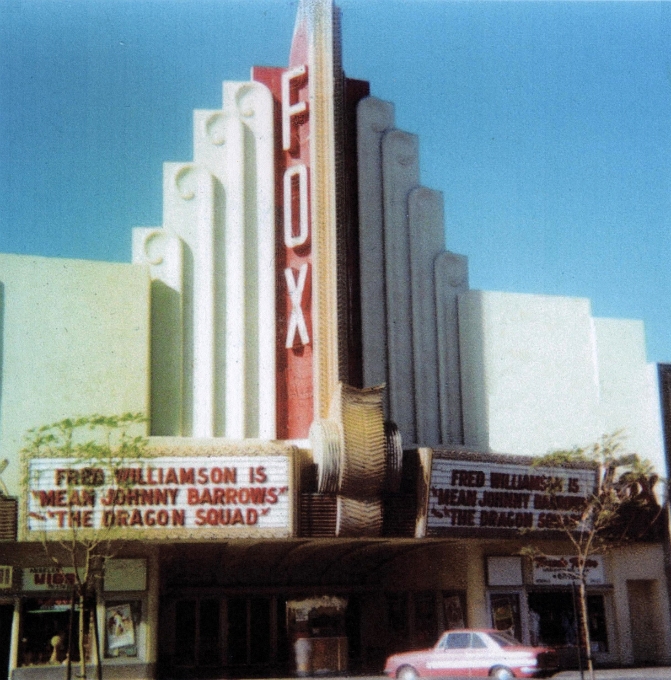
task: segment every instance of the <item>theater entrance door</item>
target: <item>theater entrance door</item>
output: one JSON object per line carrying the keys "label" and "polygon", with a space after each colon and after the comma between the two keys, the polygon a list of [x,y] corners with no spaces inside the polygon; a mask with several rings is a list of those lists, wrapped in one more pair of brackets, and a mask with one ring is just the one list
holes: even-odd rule
{"label": "theater entrance door", "polygon": [[176,596],[165,601],[161,614],[160,664],[162,677],[191,678],[202,678],[246,676],[265,675],[272,671],[285,669],[288,659],[288,645],[286,639],[285,600],[275,595],[256,594],[218,595],[214,593]]}

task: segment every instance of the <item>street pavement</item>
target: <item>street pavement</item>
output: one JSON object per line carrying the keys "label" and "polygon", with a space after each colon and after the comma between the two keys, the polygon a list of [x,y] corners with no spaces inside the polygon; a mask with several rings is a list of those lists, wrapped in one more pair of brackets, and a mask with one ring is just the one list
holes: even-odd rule
{"label": "street pavement", "polygon": [[[595,671],[595,678],[598,680],[671,680],[671,667],[663,668],[633,668],[611,669],[599,669]],[[581,680],[581,676],[579,671],[563,671],[552,676],[553,679],[572,680]],[[589,676],[586,670],[583,677],[588,680]]]}
{"label": "street pavement", "polygon": [[[595,680],[671,680],[671,667],[656,667],[652,668],[631,668],[609,669],[596,669],[595,674]],[[300,680],[320,680],[341,678],[348,677],[352,680],[379,680],[385,676],[325,676],[320,676],[303,678]],[[576,670],[570,671],[562,671],[552,676],[552,680],[582,680],[580,671]],[[470,680],[465,676],[463,677],[452,677],[451,680]],[[589,675],[586,669],[583,673],[584,680],[589,680]],[[272,680],[296,680],[296,678],[276,678]]]}
{"label": "street pavement", "polygon": [[[631,668],[609,669],[596,669],[595,674],[595,680],[671,680],[671,667],[656,667],[652,668]],[[552,680],[582,680],[580,671],[576,670],[570,671],[562,671],[552,676]],[[380,680],[380,678],[385,676],[372,676],[368,677],[360,676],[348,676],[353,680]],[[324,680],[324,675],[319,678],[305,678],[302,680]],[[587,671],[583,671],[584,680],[589,680],[589,675]],[[465,676],[462,678],[453,678],[450,680],[470,680]],[[332,680],[335,676],[328,676]]]}

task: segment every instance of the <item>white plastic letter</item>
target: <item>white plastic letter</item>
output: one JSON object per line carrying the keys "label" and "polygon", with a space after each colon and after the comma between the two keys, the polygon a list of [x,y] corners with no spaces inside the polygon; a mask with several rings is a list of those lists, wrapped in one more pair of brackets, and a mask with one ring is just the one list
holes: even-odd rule
{"label": "white plastic letter", "polygon": [[305,75],[307,66],[303,65],[283,72],[281,78],[282,108],[282,131],[283,149],[288,151],[291,147],[291,117],[304,112],[307,108],[307,102],[303,101],[298,101],[292,105],[291,100],[291,81]]}
{"label": "white plastic letter", "polygon": [[294,344],[294,339],[297,331],[300,338],[301,344],[306,345],[310,342],[305,320],[302,309],[302,297],[307,277],[308,265],[309,264],[305,263],[300,266],[297,282],[294,278],[293,271],[291,267],[285,268],[285,278],[287,283],[289,295],[292,303],[292,309],[289,321],[285,346],[286,349],[291,349]]}
{"label": "white plastic letter", "polygon": [[[309,233],[308,218],[308,178],[307,167],[303,164],[299,164],[290,167],[285,171],[283,180],[284,202],[284,242],[287,248],[295,248],[302,245],[307,241]],[[293,229],[292,194],[293,185],[292,178],[298,175],[299,203],[299,235],[293,236]]]}

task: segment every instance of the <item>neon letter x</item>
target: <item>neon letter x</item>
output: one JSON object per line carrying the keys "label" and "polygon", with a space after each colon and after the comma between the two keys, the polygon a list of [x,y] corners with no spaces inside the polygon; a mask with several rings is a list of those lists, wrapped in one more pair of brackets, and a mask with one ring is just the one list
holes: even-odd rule
{"label": "neon letter x", "polygon": [[301,344],[306,345],[309,343],[309,337],[302,309],[302,297],[307,277],[308,268],[308,264],[305,263],[300,266],[297,282],[294,278],[293,271],[290,267],[285,269],[285,278],[287,283],[289,295],[292,303],[292,308],[288,326],[285,348],[289,349],[293,348],[296,332],[298,332],[300,338]]}

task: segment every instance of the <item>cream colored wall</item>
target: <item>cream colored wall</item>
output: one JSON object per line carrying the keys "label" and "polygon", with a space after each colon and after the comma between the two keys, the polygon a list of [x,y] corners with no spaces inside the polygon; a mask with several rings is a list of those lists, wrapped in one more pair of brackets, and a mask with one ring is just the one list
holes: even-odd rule
{"label": "cream colored wall", "polygon": [[643,321],[631,320],[594,318],[599,374],[600,421],[603,432],[613,432],[623,428],[627,448],[650,460],[663,475],[666,468],[662,438],[662,431],[657,374],[654,366],[646,364],[645,347],[645,334]]}
{"label": "cream colored wall", "polygon": [[654,610],[650,612],[650,620],[640,622],[640,626],[650,626],[654,621],[659,664],[671,664],[671,620],[669,608],[669,594],[664,569],[665,558],[663,547],[658,545],[635,544],[618,549],[608,556],[608,569],[607,576],[613,587],[613,596],[620,660],[621,664],[632,664],[634,660],[627,584],[627,580],[648,580],[653,582],[654,597]]}
{"label": "cream colored wall", "polygon": [[539,455],[555,449],[589,445],[605,434],[622,429],[627,437],[627,447],[654,462],[660,474],[666,475],[661,433],[659,398],[653,368],[646,363],[644,329],[641,321],[592,318],[589,300],[581,298],[475,291],[467,291],[459,296],[459,314],[465,444],[482,450],[503,453]]}
{"label": "cream colored wall", "polygon": [[114,414],[129,411],[148,412],[149,376],[149,279],[146,268],[134,265],[11,255],[2,254],[0,258],[0,459],[9,458],[10,464],[2,477],[12,495],[19,495],[20,464],[18,455],[26,430],[68,417],[95,413]]}
{"label": "cream colored wall", "polygon": [[589,301],[584,299],[474,291],[468,291],[459,297],[459,311],[465,444],[485,450],[506,453],[538,455],[549,450],[593,441],[598,435],[598,386],[594,360],[595,352]]}

